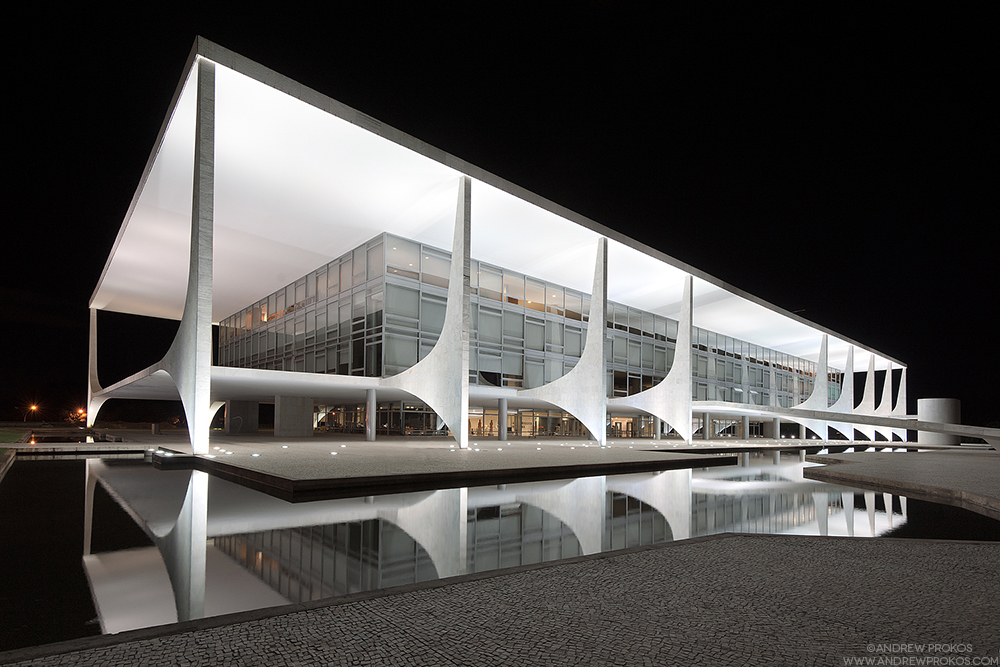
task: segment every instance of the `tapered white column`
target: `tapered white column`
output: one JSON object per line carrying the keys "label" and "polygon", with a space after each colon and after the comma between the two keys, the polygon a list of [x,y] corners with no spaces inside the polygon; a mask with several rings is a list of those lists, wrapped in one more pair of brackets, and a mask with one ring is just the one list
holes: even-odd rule
{"label": "tapered white column", "polygon": [[[907,413],[907,399],[906,388],[907,378],[906,374],[907,370],[904,366],[901,370],[900,381],[895,404],[892,409],[891,415],[895,417],[904,417]],[[898,436],[901,441],[906,442],[908,437],[907,429],[901,428],[892,428],[892,434]]]}
{"label": "tapered white column", "polygon": [[620,405],[633,407],[660,418],[672,427],[685,442],[690,442],[692,438],[692,355],[691,348],[692,322],[693,280],[691,276],[685,276],[674,359],[670,369],[665,378],[651,388],[631,396],[608,399],[607,404],[611,407]]}
{"label": "tapered white column", "polygon": [[551,404],[565,410],[578,419],[602,447],[606,445],[606,419],[607,411],[605,358],[607,309],[607,238],[599,238],[598,244],[586,342],[580,360],[566,375],[540,387],[518,391],[519,396],[534,398]]}
{"label": "tapered white column", "polygon": [[410,368],[397,375],[382,380],[381,385],[399,388],[417,397],[429,406],[447,425],[460,448],[468,448],[470,268],[471,198],[471,179],[463,175],[459,180],[458,196],[445,319],[438,341],[426,357]]}
{"label": "tapered white column", "polygon": [[107,399],[100,397],[95,397],[94,394],[102,390],[98,377],[97,336],[97,310],[90,307],[89,340],[89,358],[88,391],[87,411],[86,424],[88,428],[93,426],[95,422],[100,409]]}
{"label": "tapered white column", "polygon": [[[806,400],[795,407],[796,409],[826,411],[828,407],[828,376],[829,372],[828,363],[828,334],[822,335],[817,365],[817,371],[812,392]],[[826,421],[811,419],[796,419],[802,429],[808,428],[812,430],[823,440],[828,439],[828,429]],[[804,431],[800,431],[800,438],[805,439],[806,435]]]}
{"label": "tapered white column", "polygon": [[[875,358],[872,354],[869,360],[869,364],[865,379],[865,385],[861,401],[854,411],[857,414],[868,415],[875,415]],[[870,425],[856,424],[854,428],[862,433],[871,441],[875,443],[875,427]]]}
{"label": "tapered white column", "polygon": [[[849,417],[854,411],[854,346],[850,345],[848,349],[844,370],[840,396],[829,409],[830,412],[837,412]],[[854,441],[854,424],[846,422],[828,422],[828,426],[833,428],[841,433],[849,440]]]}
{"label": "tapered white column", "polygon": [[[888,417],[892,415],[892,365],[890,361],[887,366],[881,401],[873,413],[880,416]],[[886,438],[887,441],[892,442],[892,427],[875,427],[876,432]]]}
{"label": "tapered white column", "polygon": [[208,454],[211,418],[212,312],[213,278],[215,112],[215,64],[207,60],[198,59],[197,104],[189,270],[185,306],[177,334],[161,365],[170,375],[178,389],[187,420],[190,441],[194,454]]}
{"label": "tapered white column", "polygon": [[376,412],[377,408],[376,399],[376,389],[370,387],[366,393],[366,426],[365,431],[366,437],[366,441],[373,442],[376,438]]}

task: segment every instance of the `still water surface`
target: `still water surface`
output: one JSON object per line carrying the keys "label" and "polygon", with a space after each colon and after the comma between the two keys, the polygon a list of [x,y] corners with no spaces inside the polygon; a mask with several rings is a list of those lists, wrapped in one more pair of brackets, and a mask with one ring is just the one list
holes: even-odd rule
{"label": "still water surface", "polygon": [[[173,622],[203,595],[205,616],[333,597],[369,590],[725,532],[877,536],[899,527],[907,521],[907,499],[803,479],[804,462],[775,465],[763,457],[751,460],[751,466],[672,471],[441,490],[293,504],[201,472],[157,470],[143,461],[102,459],[67,462],[84,469],[74,507],[62,507],[83,538],[60,548],[78,551],[63,555],[82,563],[95,617],[84,633],[113,632]],[[198,557],[183,537],[202,534],[207,542],[203,579],[189,564]],[[65,601],[37,600],[54,608],[42,612],[37,623],[59,625]],[[68,628],[65,637],[55,628],[55,639],[6,638],[19,646],[81,635],[80,628]],[[51,550],[52,543],[24,534],[23,549],[38,541]],[[14,466],[56,465],[50,462],[19,462]],[[37,613],[36,605],[19,603]]]}

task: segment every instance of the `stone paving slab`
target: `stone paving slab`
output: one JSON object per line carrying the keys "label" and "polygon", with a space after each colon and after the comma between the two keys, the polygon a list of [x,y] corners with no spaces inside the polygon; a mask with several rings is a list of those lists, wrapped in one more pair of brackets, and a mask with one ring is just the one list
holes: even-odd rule
{"label": "stone paving slab", "polygon": [[864,452],[808,456],[806,461],[827,464],[823,467],[807,467],[803,473],[806,478],[865,489],[888,492],[922,500],[958,506],[1000,520],[1000,454],[990,451],[970,451],[950,450],[937,452]]}
{"label": "stone paving slab", "polygon": [[[154,455],[154,463],[164,468],[193,467],[293,502],[499,483],[507,483],[736,464],[734,454],[710,452],[695,454],[671,451],[673,443],[636,440],[632,443],[621,441],[604,448],[589,440],[548,438],[501,441],[471,440],[469,450],[458,449],[450,438],[383,437],[368,443],[363,438],[338,435],[280,439],[264,435],[235,437],[215,436],[210,443],[213,458]],[[163,443],[159,446],[187,454],[191,451],[185,442]]]}
{"label": "stone paving slab", "polygon": [[878,658],[953,657],[1000,659],[1000,568],[996,567],[1000,543],[741,535],[692,540],[517,569],[356,595],[338,602],[314,603],[69,642],[0,654],[0,662],[37,666],[174,664],[193,665],[726,665],[843,665],[847,657]]}

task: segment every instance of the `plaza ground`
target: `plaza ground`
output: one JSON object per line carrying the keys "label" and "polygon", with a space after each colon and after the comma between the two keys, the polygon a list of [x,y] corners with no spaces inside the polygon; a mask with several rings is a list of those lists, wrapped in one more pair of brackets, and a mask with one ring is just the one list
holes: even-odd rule
{"label": "plaza ground", "polygon": [[[343,598],[244,613],[0,653],[0,663],[41,665],[228,664],[278,665],[431,664],[503,665],[545,664],[842,665],[845,657],[914,657],[903,645],[952,645],[924,655],[1000,658],[999,543],[756,535],[720,535],[353,595]],[[667,440],[613,440],[606,450],[581,440],[475,440],[480,451],[451,451],[446,440],[382,438],[374,444],[359,438],[327,437],[282,441],[260,436],[212,438],[214,461],[258,475],[305,481],[368,480],[399,475],[501,475],[532,468],[597,470],[625,466],[697,467],[734,459],[733,452],[750,447],[748,442],[715,442],[683,455],[669,450],[690,447]],[[835,454],[838,464],[810,470],[810,476],[868,488],[879,484],[912,497],[939,495],[944,502],[980,506],[983,515],[1000,506],[1000,453],[960,451]],[[130,442],[93,444],[92,449],[158,447],[186,454],[182,437],[136,433]],[[796,457],[795,442],[752,443]]]}

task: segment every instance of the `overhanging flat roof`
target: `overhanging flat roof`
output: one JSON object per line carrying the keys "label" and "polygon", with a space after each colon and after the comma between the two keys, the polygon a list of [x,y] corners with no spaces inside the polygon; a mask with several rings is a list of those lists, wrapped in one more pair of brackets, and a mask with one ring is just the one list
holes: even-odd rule
{"label": "overhanging flat roof", "polygon": [[[608,236],[608,299],[669,317],[678,318],[684,275],[694,275],[694,322],[697,326],[811,360],[817,360],[822,334],[829,334],[829,362],[833,368],[843,368],[850,343],[874,355],[877,368],[906,365],[871,348],[772,305],[650,247],[520,188],[204,39],[197,39],[137,190],[91,300],[92,308],[180,320],[187,282],[193,170],[197,58],[216,62],[214,287],[213,322],[221,320],[384,231],[446,249],[451,247],[459,175],[472,177],[472,258],[589,293],[597,238]],[[855,370],[866,370],[870,354],[855,354]]]}

